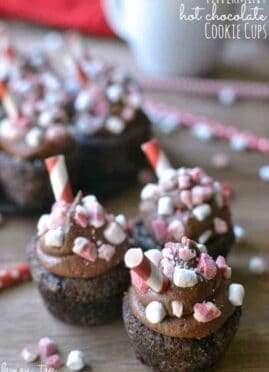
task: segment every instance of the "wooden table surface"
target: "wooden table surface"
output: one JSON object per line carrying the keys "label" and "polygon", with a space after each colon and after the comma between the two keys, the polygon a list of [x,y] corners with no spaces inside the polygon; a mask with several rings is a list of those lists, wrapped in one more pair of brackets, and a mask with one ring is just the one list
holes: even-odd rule
{"label": "wooden table surface", "polygon": [[[241,282],[245,285],[246,295],[243,314],[239,331],[224,357],[216,367],[214,371],[268,371],[269,361],[269,285],[268,276],[256,277],[249,274],[247,264],[250,257],[257,254],[262,255],[269,263],[268,244],[269,186],[261,182],[257,176],[258,168],[264,164],[269,164],[269,160],[261,155],[230,153],[227,145],[219,142],[205,145],[190,137],[185,130],[175,132],[172,136],[159,135],[161,142],[176,165],[199,165],[204,167],[209,173],[222,180],[231,180],[236,190],[236,197],[233,207],[234,222],[243,226],[247,232],[246,243],[236,247],[228,260],[233,267],[233,280]],[[66,325],[54,319],[45,309],[35,286],[30,282],[0,293],[0,371],[4,371],[2,363],[7,363],[8,370],[27,367],[20,359],[20,351],[25,345],[37,343],[40,337],[47,335],[58,341],[64,358],[71,349],[80,349],[84,351],[91,369],[96,372],[143,371],[149,370],[136,360],[120,320],[110,325],[89,329]],[[219,119],[239,127],[252,129],[258,133],[269,136],[268,120],[269,116],[269,106],[267,102],[255,101],[239,101],[233,106],[228,108],[220,105],[216,100],[192,96],[146,92],[148,96],[164,102],[176,104],[180,108]],[[264,76],[269,79],[269,49],[267,44],[240,41],[228,44],[221,65],[216,72],[217,76],[242,77]],[[25,247],[35,230],[36,218],[7,218],[4,225],[0,227],[0,264],[2,268],[25,259]],[[125,45],[117,41],[88,39],[95,54],[104,56],[137,74],[132,57]],[[19,23],[9,23],[7,26],[13,39],[21,46],[28,47],[35,44],[44,33],[44,29]],[[106,206],[114,212],[124,212],[130,217],[135,215],[139,192],[138,187],[127,191],[122,195],[108,202]],[[230,154],[232,162],[231,168],[224,171],[216,171],[210,164],[210,157],[217,151],[223,151]],[[37,366],[30,371],[39,370]]]}

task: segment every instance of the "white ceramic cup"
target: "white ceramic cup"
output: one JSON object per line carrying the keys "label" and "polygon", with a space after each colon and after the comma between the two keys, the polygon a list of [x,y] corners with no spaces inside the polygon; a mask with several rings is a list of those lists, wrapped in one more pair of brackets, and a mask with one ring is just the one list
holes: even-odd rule
{"label": "white ceramic cup", "polygon": [[[146,74],[162,76],[169,75],[184,75],[186,76],[202,74],[209,70],[213,67],[215,63],[223,44],[222,40],[207,40],[204,35],[205,20],[200,21],[188,22],[180,20],[180,4],[184,3],[185,7],[189,9],[194,5],[210,9],[213,5],[207,4],[207,0],[103,0],[103,5],[108,21],[115,32],[130,45],[140,67]],[[232,9],[225,4],[218,6],[219,11],[224,13]]]}

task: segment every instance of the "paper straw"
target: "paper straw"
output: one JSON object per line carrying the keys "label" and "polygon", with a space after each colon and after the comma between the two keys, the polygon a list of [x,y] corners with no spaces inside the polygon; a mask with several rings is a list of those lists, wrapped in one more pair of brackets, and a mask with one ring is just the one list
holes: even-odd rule
{"label": "paper straw", "polygon": [[157,176],[157,177],[161,177],[162,173],[166,170],[172,167],[167,157],[164,152],[160,147],[159,144],[156,139],[152,139],[141,146],[142,150],[145,154],[148,160],[155,172]]}

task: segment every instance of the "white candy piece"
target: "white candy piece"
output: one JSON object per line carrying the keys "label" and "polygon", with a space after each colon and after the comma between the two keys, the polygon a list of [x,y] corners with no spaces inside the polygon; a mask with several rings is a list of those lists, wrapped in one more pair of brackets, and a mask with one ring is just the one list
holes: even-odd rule
{"label": "white candy piece", "polygon": [[177,178],[177,174],[178,174],[177,170],[173,168],[166,168],[168,169],[164,169],[161,174],[159,181],[160,183],[164,182],[168,180],[175,179]]}
{"label": "white candy piece", "polygon": [[209,240],[212,235],[212,231],[211,230],[207,230],[199,236],[198,241],[200,244],[204,244]]}
{"label": "white candy piece", "polygon": [[39,220],[37,225],[38,235],[40,235],[44,233],[47,229],[48,224],[50,217],[50,215],[49,214],[45,214],[41,216]]}
{"label": "white candy piece", "polygon": [[85,366],[84,355],[82,351],[78,350],[74,350],[70,352],[67,358],[66,366],[71,370],[74,371],[78,371],[82,370]]}
{"label": "white candy piece", "polygon": [[183,288],[192,287],[198,283],[198,279],[196,273],[192,270],[184,269],[177,266],[175,269],[173,277],[174,284],[178,287],[179,287]]}
{"label": "white candy piece", "polygon": [[156,184],[149,183],[143,188],[140,196],[142,200],[150,199],[153,198],[158,197],[159,193],[159,186]]}
{"label": "white candy piece", "polygon": [[44,111],[39,115],[38,120],[38,125],[44,128],[47,128],[51,123],[52,125],[53,119],[53,113],[50,111]]}
{"label": "white candy piece", "polygon": [[83,196],[82,202],[84,205],[91,204],[93,202],[97,202],[97,198],[93,195],[88,195],[84,197]]}
{"label": "white candy piece", "polygon": [[163,196],[165,197],[161,197],[158,201],[158,214],[162,216],[168,216],[172,214],[173,212],[173,202],[171,198],[167,196]]}
{"label": "white candy piece", "polygon": [[159,323],[165,318],[166,314],[166,312],[164,307],[161,302],[155,301],[153,301],[147,305],[145,312],[146,317],[150,323],[154,324],[158,324]]}
{"label": "white candy piece", "polygon": [[160,262],[162,259],[162,253],[157,249],[152,249],[147,251],[146,250],[145,254],[151,262],[155,264],[158,267],[160,263]]}
{"label": "white candy piece", "polygon": [[118,214],[120,215],[117,215],[115,219],[118,224],[121,225],[122,228],[125,229],[127,228],[127,221],[126,217],[122,214]]}
{"label": "white candy piece", "polygon": [[234,234],[237,242],[239,242],[243,241],[243,240],[245,236],[246,235],[245,230],[242,226],[236,225],[234,225],[233,230],[234,230]]}
{"label": "white candy piece", "polygon": [[197,220],[201,222],[207,218],[211,213],[211,208],[209,204],[201,204],[193,209],[192,212],[194,216]]}
{"label": "white candy piece", "polygon": [[230,147],[235,151],[239,151],[237,152],[244,151],[248,148],[248,144],[246,140],[242,137],[238,136],[233,136],[230,141]]}
{"label": "white candy piece", "polygon": [[113,222],[108,225],[108,226],[104,231],[104,235],[107,241],[115,245],[119,245],[120,244],[125,240],[126,236],[126,235],[118,223],[114,222]]}
{"label": "white candy piece", "polygon": [[259,175],[260,179],[264,182],[269,182],[269,165],[265,165],[267,166],[262,166],[259,170]]}
{"label": "white candy piece", "polygon": [[195,137],[199,139],[203,142],[207,142],[211,140],[213,137],[212,132],[208,126],[205,124],[201,123],[199,124],[198,124],[192,129],[191,134]]}
{"label": "white candy piece", "polygon": [[88,109],[90,107],[91,103],[92,100],[90,95],[88,91],[81,91],[78,95],[75,101],[74,106],[76,111],[84,111]]}
{"label": "white candy piece", "polygon": [[64,237],[64,233],[62,229],[58,228],[59,229],[52,229],[48,231],[45,235],[45,242],[46,246],[59,247],[60,247],[63,245]]}
{"label": "white candy piece", "polygon": [[33,148],[39,146],[42,140],[43,134],[42,130],[41,129],[36,127],[36,128],[31,129],[27,134],[25,138],[25,141],[28,146]]}
{"label": "white candy piece", "polygon": [[123,92],[122,87],[119,85],[115,84],[110,86],[107,88],[106,94],[108,98],[111,102],[116,103],[119,101],[122,96]]}
{"label": "white candy piece", "polygon": [[201,243],[199,243],[198,242],[197,247],[201,253],[207,253],[207,249],[205,245]]}
{"label": "white candy piece", "polygon": [[234,306],[242,306],[245,293],[244,287],[240,284],[232,283],[234,284],[230,284],[229,289],[229,299],[230,303]]}
{"label": "white candy piece", "polygon": [[249,261],[249,265],[248,265],[250,272],[256,275],[261,275],[265,273],[266,271],[266,264],[265,260],[261,257],[257,256],[253,256]]}
{"label": "white candy piece", "polygon": [[234,90],[232,88],[228,87],[224,87],[219,91],[218,98],[220,103],[226,106],[230,106],[230,105],[234,104],[234,103],[236,99],[236,94]]}
{"label": "white candy piece", "polygon": [[117,117],[112,116],[108,118],[105,124],[105,126],[111,133],[115,134],[119,134],[123,132],[125,128],[125,126],[124,121]]}
{"label": "white candy piece", "polygon": [[177,317],[177,318],[181,318],[183,314],[183,303],[178,301],[172,301],[172,303],[171,303],[173,315]]}

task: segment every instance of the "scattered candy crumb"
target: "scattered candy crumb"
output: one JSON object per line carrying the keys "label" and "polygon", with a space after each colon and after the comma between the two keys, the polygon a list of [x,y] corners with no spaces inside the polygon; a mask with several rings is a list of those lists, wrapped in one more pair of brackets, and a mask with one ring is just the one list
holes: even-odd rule
{"label": "scattered candy crumb", "polygon": [[59,354],[56,354],[49,356],[45,364],[45,368],[52,368],[56,369],[61,368],[64,364],[64,362]]}
{"label": "scattered candy crumb", "polygon": [[70,370],[74,371],[78,371],[82,370],[85,366],[84,355],[82,351],[78,350],[74,350],[70,352],[67,359],[66,365]]}
{"label": "scattered candy crumb", "polygon": [[254,256],[250,258],[248,266],[249,267],[249,271],[253,274],[257,275],[261,275],[265,273],[267,268],[266,269],[266,264],[265,260],[261,257],[257,256]]}

